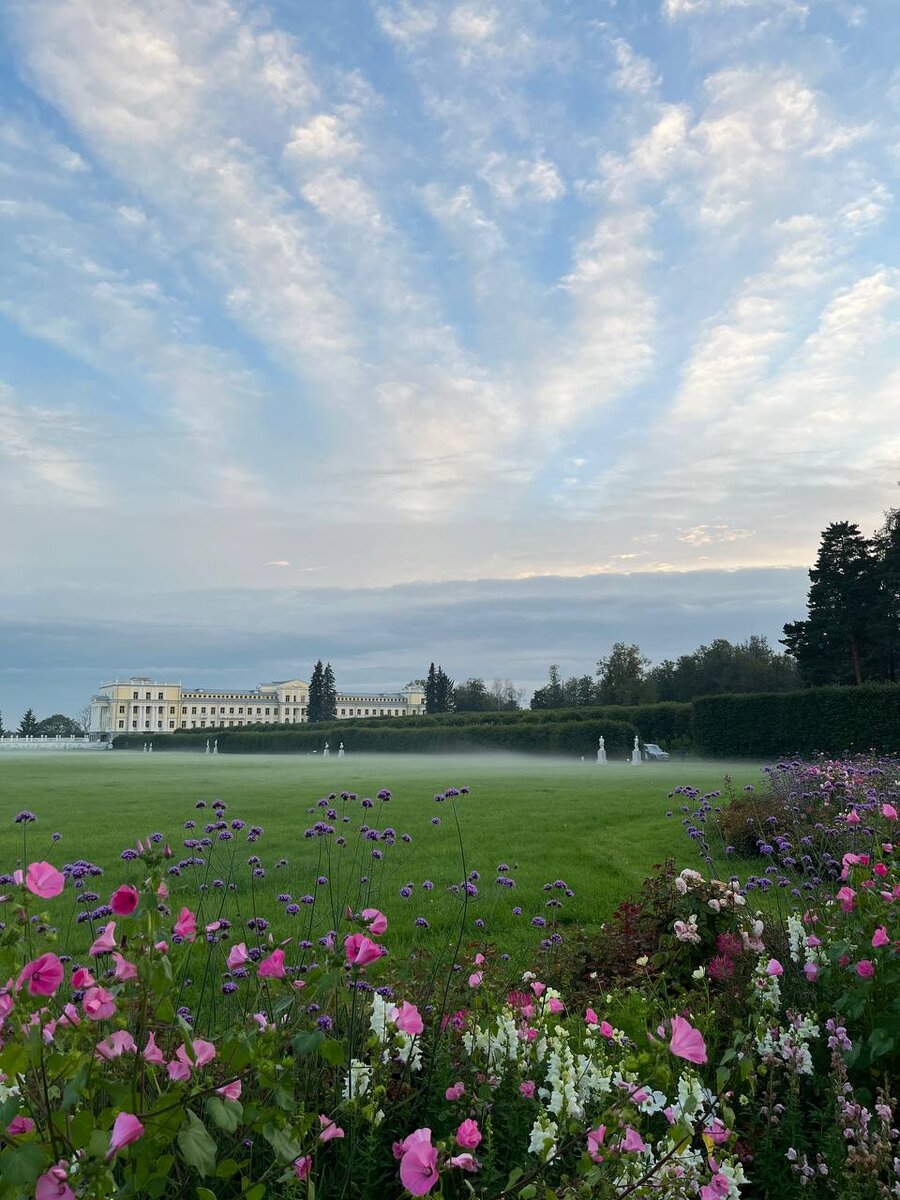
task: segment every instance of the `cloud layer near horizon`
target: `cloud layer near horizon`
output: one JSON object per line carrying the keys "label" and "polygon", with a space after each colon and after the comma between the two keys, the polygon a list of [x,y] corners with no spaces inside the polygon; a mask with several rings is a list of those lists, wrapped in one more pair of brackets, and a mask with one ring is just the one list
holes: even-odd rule
{"label": "cloud layer near horizon", "polygon": [[[99,595],[94,615],[135,622],[129,649],[110,631],[108,664],[143,661],[159,593],[178,594],[185,626],[216,608],[220,592],[242,597],[239,628],[302,588],[356,589],[438,581],[641,576],[664,597],[670,571],[694,571],[699,604],[717,571],[806,566],[824,523],[849,517],[870,530],[897,496],[900,274],[897,261],[900,77],[890,51],[900,20],[893,0],[575,0],[563,6],[544,0],[351,0],[306,14],[295,5],[234,0],[14,0],[5,7],[0,94],[0,512],[0,597],[13,620],[39,595],[56,594],[54,621],[82,620],[79,596]],[[512,657],[500,636],[461,668],[521,677],[553,641],[534,615]],[[762,626],[750,601],[731,633],[776,632],[795,607]],[[16,657],[16,685],[0,679],[2,704],[27,702],[28,665]],[[431,656],[430,646],[410,642],[403,663]],[[346,683],[370,680],[353,652]],[[688,648],[675,627],[659,654]]]}

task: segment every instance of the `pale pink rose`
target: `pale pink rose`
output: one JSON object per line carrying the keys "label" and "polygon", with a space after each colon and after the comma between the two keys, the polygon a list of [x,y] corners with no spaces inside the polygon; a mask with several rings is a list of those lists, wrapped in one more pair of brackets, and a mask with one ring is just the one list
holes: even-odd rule
{"label": "pale pink rose", "polygon": [[336,1139],[343,1139],[345,1135],[344,1130],[336,1124],[333,1119],[324,1114],[320,1114],[319,1121],[322,1128],[319,1135],[319,1140],[324,1143]]}
{"label": "pale pink rose", "polygon": [[233,970],[244,965],[249,959],[249,955],[245,943],[241,942],[231,947],[226,960],[229,970]]}
{"label": "pale pink rose", "polygon": [[274,978],[281,979],[285,978],[285,971],[284,962],[285,956],[284,951],[280,948],[276,948],[269,956],[260,962],[257,973],[259,978]]}
{"label": "pale pink rose", "polygon": [[136,979],[138,976],[138,971],[135,965],[127,960],[118,952],[113,952],[113,958],[115,965],[114,978],[121,982]]}
{"label": "pale pink rose", "polygon": [[541,997],[546,990],[546,985],[539,981],[535,981],[530,984],[532,992],[539,998]]}
{"label": "pale pink rose", "polygon": [[820,972],[820,968],[818,964],[814,962],[806,963],[803,968],[806,979],[810,982],[815,982],[818,978]]}
{"label": "pale pink rose", "polygon": [[123,884],[110,897],[109,904],[115,914],[119,916],[130,916],[138,906],[140,898],[139,892],[133,885]]}
{"label": "pale pink rose", "polygon": [[473,1150],[477,1148],[483,1138],[476,1121],[472,1119],[467,1119],[461,1123],[456,1132],[455,1137],[456,1143],[462,1148],[468,1150]]}
{"label": "pale pink rose", "polygon": [[881,805],[881,812],[884,817],[889,820],[898,820],[898,811],[896,807],[888,802]]}
{"label": "pale pink rose", "polygon": [[85,1015],[91,1020],[97,1021],[107,1019],[116,1012],[116,1005],[115,998],[105,988],[97,986],[86,991],[82,1004]]}
{"label": "pale pink rose", "polygon": [[468,984],[472,989],[480,986],[483,981],[483,972],[479,971],[470,974],[468,978]]}
{"label": "pale pink rose", "polygon": [[110,953],[114,950],[116,945],[115,938],[116,923],[111,921],[107,923],[103,931],[95,940],[90,948],[89,954],[91,957],[106,953]]}
{"label": "pale pink rose", "polygon": [[367,922],[368,930],[373,937],[377,937],[382,935],[387,931],[388,923],[386,916],[380,910],[373,908],[367,908],[362,910],[361,915],[362,919]]}
{"label": "pale pink rose", "polygon": [[520,1083],[519,1088],[520,1093],[524,1098],[534,1098],[536,1085],[533,1081],[529,1080]]}
{"label": "pale pink rose", "polygon": [[465,1085],[461,1082],[457,1082],[445,1090],[445,1099],[450,1102],[454,1102],[460,1099],[465,1093]]}
{"label": "pale pink rose", "polygon": [[142,1137],[145,1131],[143,1125],[137,1117],[126,1112],[119,1112],[115,1118],[106,1159],[110,1159],[121,1149]]}
{"label": "pale pink rose", "polygon": [[25,966],[19,975],[16,984],[17,990],[21,990],[22,986],[27,983],[27,991],[33,996],[53,996],[63,981],[65,973],[62,962],[55,954],[45,953]]}
{"label": "pale pink rose", "polygon": [[413,1036],[420,1034],[424,1031],[424,1024],[421,1016],[416,1006],[405,1000],[399,1008],[394,1007],[391,1012],[391,1019],[400,1031]]}
{"label": "pale pink rose", "polygon": [[29,864],[25,878],[25,886],[35,895],[42,899],[53,898],[61,894],[65,885],[65,876],[50,864],[44,861]]}
{"label": "pale pink rose", "polygon": [[196,918],[193,912],[185,906],[180,911],[179,917],[173,929],[174,934],[186,941],[193,941],[196,936]]}
{"label": "pale pink rose", "polygon": [[859,824],[861,820],[858,812],[854,809],[847,812],[845,819],[848,824]]}
{"label": "pale pink rose", "polygon": [[551,1014],[557,1015],[564,1012],[564,1004],[559,998],[551,998],[548,1003],[548,1008]]}
{"label": "pale pink rose", "polygon": [[585,1015],[585,1022],[589,1025],[597,1026],[599,1023],[599,1018],[595,1011],[591,1008],[587,1008]]}
{"label": "pale pink rose", "polygon": [[608,1021],[602,1020],[599,1027],[600,1034],[608,1039],[612,1039],[614,1036],[614,1029]]}

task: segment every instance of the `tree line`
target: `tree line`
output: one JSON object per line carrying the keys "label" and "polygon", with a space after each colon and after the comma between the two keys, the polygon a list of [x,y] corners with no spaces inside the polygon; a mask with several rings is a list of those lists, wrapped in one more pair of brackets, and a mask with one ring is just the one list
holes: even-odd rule
{"label": "tree line", "polygon": [[15,729],[4,729],[2,713],[0,713],[0,736],[12,734],[23,736],[42,737],[40,736],[54,737],[58,736],[71,737],[83,736],[88,731],[90,708],[81,711],[77,718],[71,718],[59,712],[40,721],[30,706]]}

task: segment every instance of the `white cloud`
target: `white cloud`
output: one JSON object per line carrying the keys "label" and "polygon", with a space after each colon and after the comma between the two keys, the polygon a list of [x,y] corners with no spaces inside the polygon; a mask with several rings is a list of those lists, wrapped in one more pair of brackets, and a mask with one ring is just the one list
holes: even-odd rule
{"label": "white cloud", "polygon": [[703,524],[684,531],[677,535],[677,540],[697,546],[732,542],[755,536],[756,531],[751,529],[732,528],[726,524]]}
{"label": "white cloud", "polygon": [[319,113],[304,125],[295,127],[285,148],[285,154],[287,158],[296,157],[301,159],[346,160],[355,158],[360,153],[360,145],[356,138],[346,129],[340,117],[334,114]]}
{"label": "white cloud", "polygon": [[655,94],[660,84],[659,73],[651,60],[636,53],[628,42],[622,38],[615,38],[612,43],[616,62],[616,69],[613,74],[611,81],[616,88],[622,92],[639,96],[649,96]]}
{"label": "white cloud", "polygon": [[533,160],[516,159],[498,152],[491,152],[485,158],[479,172],[500,204],[509,205],[529,201],[552,203],[565,195],[566,188],[554,163],[543,157]]}
{"label": "white cloud", "polygon": [[10,505],[46,506],[57,503],[96,508],[109,498],[86,461],[86,452],[90,451],[92,432],[75,412],[21,403],[12,389],[0,381],[0,461],[6,464],[1,474],[6,512]]}

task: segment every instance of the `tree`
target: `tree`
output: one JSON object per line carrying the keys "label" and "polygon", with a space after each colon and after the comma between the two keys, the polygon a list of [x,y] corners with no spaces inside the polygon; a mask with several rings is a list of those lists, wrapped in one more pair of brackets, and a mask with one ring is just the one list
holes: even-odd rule
{"label": "tree", "polygon": [[78,725],[80,729],[83,733],[88,733],[90,729],[91,711],[91,705],[84,705],[75,715],[74,720]]}
{"label": "tree", "polygon": [[800,684],[795,661],[788,655],[775,652],[765,637],[752,634],[744,643],[733,643],[725,639],[716,639],[708,645],[701,645],[694,652],[680,656],[676,662],[665,660],[648,673],[648,680],[660,701],[689,701],[700,695],[790,690]]}
{"label": "tree", "polygon": [[0,712],[0,736],[3,736],[5,732],[3,727],[2,716],[2,712]]}
{"label": "tree", "polygon": [[311,724],[323,720],[324,704],[324,667],[321,659],[316,662],[313,670],[309,686],[307,710],[307,721]]}
{"label": "tree", "polygon": [[454,682],[443,670],[439,664],[435,678],[435,711],[439,713],[453,712],[454,708]]}
{"label": "tree", "polygon": [[434,662],[432,662],[429,668],[425,684],[425,706],[426,714],[432,714],[438,711],[436,707],[436,680],[437,674]]}
{"label": "tree", "polygon": [[33,736],[37,733],[38,721],[33,711],[30,707],[25,713],[20,723],[18,731],[19,736]]}
{"label": "tree", "polygon": [[599,703],[612,705],[635,705],[645,700],[650,692],[646,678],[650,660],[641,653],[639,646],[616,642],[607,657],[597,662],[597,675],[599,679]]}
{"label": "tree", "polygon": [[524,692],[523,689],[518,688],[508,679],[493,679],[490,689],[491,707],[498,711],[515,711],[519,710]]}
{"label": "tree", "polygon": [[865,675],[872,675],[872,658],[877,656],[879,600],[879,566],[874,545],[861,534],[858,525],[847,522],[831,523],[823,532],[816,563],[809,573],[811,583],[807,603],[807,619],[785,624],[782,642],[797,661],[802,679],[807,684],[861,684]]}
{"label": "tree", "polygon": [[878,648],[877,653],[876,676],[890,682],[897,682],[900,677],[900,507],[886,512],[883,526],[876,532],[873,541],[877,560],[876,571],[877,589],[874,631]]}
{"label": "tree", "polygon": [[492,695],[488,690],[482,678],[469,678],[463,683],[455,686],[453,696],[454,707],[456,712],[479,712],[496,710],[497,706]]}
{"label": "tree", "polygon": [[564,688],[561,679],[558,664],[551,664],[548,670],[548,683],[544,687],[535,690],[530,705],[531,709],[546,709],[563,707],[565,702]]}
{"label": "tree", "polygon": [[328,662],[323,670],[322,682],[321,720],[328,721],[335,720],[337,715],[337,696],[335,678],[331,664]]}
{"label": "tree", "polygon": [[34,731],[35,736],[60,737],[74,737],[81,736],[83,732],[82,726],[74,720],[62,714],[58,713],[38,722]]}

